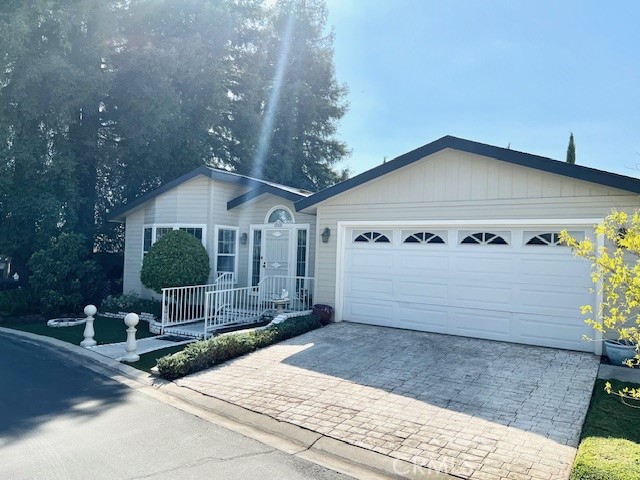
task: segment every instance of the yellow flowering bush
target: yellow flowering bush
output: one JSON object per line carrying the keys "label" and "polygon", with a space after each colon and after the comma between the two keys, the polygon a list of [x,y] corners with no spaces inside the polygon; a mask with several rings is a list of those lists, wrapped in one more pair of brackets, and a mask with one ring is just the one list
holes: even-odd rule
{"label": "yellow flowering bush", "polygon": [[[624,212],[614,210],[595,229],[596,237],[604,237],[604,245],[598,248],[592,239],[576,240],[565,230],[561,232],[561,240],[572,249],[576,256],[589,260],[592,265],[592,280],[602,295],[602,301],[595,315],[590,305],[582,306],[582,314],[589,316],[585,321],[595,330],[604,334],[615,332],[620,343],[636,345],[636,357],[627,361],[628,366],[640,365],[640,352],[638,348],[640,341],[640,216],[638,211],[630,215]],[[626,388],[615,393],[624,398],[632,398],[640,400],[640,391]],[[611,385],[607,383],[606,390],[611,393]]]}

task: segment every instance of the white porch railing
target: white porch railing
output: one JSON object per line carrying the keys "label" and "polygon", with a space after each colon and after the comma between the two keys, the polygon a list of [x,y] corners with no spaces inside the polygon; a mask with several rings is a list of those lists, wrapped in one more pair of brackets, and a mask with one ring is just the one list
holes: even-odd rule
{"label": "white porch railing", "polygon": [[261,317],[267,314],[275,314],[273,300],[281,297],[283,288],[288,292],[289,300],[284,306],[285,311],[305,311],[311,309],[314,277],[272,276],[263,279],[257,286],[211,290],[205,293],[205,307],[204,338],[207,338],[210,332],[217,327],[234,324],[253,323],[259,321]]}
{"label": "white porch railing", "polygon": [[212,284],[181,287],[162,288],[162,319],[161,333],[164,333],[165,328],[205,320],[205,312],[204,308],[207,294],[219,290],[226,290],[232,287],[233,283],[233,274],[228,271],[219,275]]}

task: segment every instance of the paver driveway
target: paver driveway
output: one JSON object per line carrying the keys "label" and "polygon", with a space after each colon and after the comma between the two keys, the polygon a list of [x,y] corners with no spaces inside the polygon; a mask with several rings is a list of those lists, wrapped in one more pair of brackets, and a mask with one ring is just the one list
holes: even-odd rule
{"label": "paver driveway", "polygon": [[380,453],[466,478],[479,479],[560,479],[568,477],[598,367],[597,358],[590,354],[466,338],[345,323],[338,323],[270,347],[212,369],[178,380],[178,384],[244,407]]}

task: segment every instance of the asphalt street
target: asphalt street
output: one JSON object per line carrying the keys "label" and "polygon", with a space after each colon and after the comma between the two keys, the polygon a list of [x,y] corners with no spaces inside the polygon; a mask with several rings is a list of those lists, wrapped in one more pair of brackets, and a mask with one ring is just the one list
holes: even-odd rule
{"label": "asphalt street", "polygon": [[349,478],[186,413],[83,367],[67,357],[59,354],[52,348],[0,333],[0,479],[120,480],[137,479],[341,479]]}

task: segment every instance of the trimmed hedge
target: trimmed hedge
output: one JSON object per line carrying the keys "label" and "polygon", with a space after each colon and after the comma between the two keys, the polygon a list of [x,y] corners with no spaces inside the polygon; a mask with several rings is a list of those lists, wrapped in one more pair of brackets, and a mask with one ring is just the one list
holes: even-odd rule
{"label": "trimmed hedge", "polygon": [[161,317],[162,305],[160,301],[151,299],[142,298],[134,294],[122,294],[124,295],[113,296],[109,296],[104,299],[101,304],[99,310],[100,313],[108,312],[112,313],[127,312],[134,312],[138,313],[145,312],[153,314],[156,317]]}
{"label": "trimmed hedge", "polygon": [[302,334],[323,326],[318,317],[314,315],[302,317],[295,317],[262,330],[255,330],[251,332],[221,335],[207,340],[190,344],[182,351],[159,359],[157,364],[160,376],[168,380],[173,380],[198,371],[206,369],[229,360],[246,354],[258,349]]}

